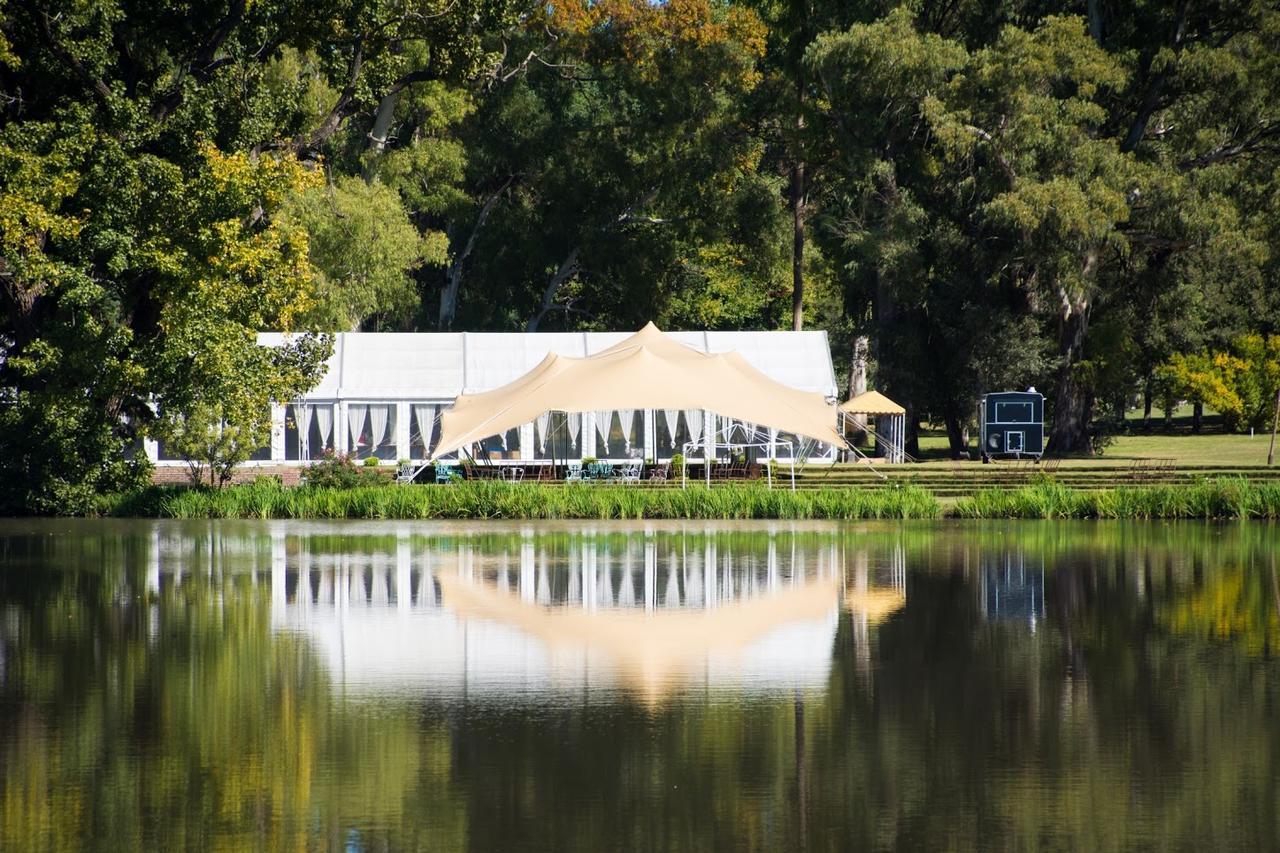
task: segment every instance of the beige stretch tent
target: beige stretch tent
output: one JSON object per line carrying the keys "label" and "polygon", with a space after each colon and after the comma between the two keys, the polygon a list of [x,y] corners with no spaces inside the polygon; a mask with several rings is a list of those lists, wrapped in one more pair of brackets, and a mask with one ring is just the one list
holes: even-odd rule
{"label": "beige stretch tent", "polygon": [[481,394],[463,394],[441,418],[441,439],[433,454],[434,458],[532,421],[547,411],[576,412],[616,409],[700,409],[762,427],[773,428],[838,446],[846,444],[836,429],[836,411],[820,394],[800,391],[769,378],[736,352],[703,353],[668,338],[651,322],[636,334],[594,355],[579,359],[552,353],[529,372],[506,385]]}
{"label": "beige stretch tent", "polygon": [[905,408],[877,391],[867,391],[850,399],[839,406],[840,412],[844,415],[856,415],[863,414],[885,419],[886,428],[872,431],[878,442],[882,444],[885,460],[891,463],[901,463],[905,461],[904,441],[905,437]]}

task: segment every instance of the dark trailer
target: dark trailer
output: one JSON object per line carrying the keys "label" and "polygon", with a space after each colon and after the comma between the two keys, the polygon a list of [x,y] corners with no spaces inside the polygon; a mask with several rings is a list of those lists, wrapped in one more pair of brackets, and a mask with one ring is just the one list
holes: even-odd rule
{"label": "dark trailer", "polygon": [[981,398],[980,413],[980,439],[983,462],[999,456],[1012,456],[1016,458],[1027,456],[1038,458],[1043,454],[1045,438],[1044,421],[1044,396],[1032,388],[1022,392],[1014,391],[988,393]]}

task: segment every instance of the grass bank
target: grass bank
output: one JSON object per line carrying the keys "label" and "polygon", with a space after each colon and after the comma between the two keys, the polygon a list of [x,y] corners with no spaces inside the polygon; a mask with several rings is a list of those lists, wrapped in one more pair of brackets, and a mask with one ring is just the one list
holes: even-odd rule
{"label": "grass bank", "polygon": [[105,508],[106,514],[176,518],[335,519],[798,519],[937,518],[941,512],[939,501],[926,490],[908,486],[879,489],[819,489],[794,492],[751,485],[679,489],[640,489],[623,486],[510,484],[490,482],[467,482],[444,486],[390,486],[343,489],[302,487],[286,488],[270,483],[256,483],[214,491],[183,488],[156,488],[124,498]]}
{"label": "grass bank", "polygon": [[947,517],[976,519],[1280,519],[1280,483],[1221,478],[1178,484],[1084,490],[1049,481],[1013,488],[989,488],[945,506],[928,490],[910,485],[882,488],[829,488],[792,491],[753,485],[652,489],[599,485],[557,486],[470,481],[446,486],[387,486],[344,489],[306,487],[286,488],[269,481],[230,487],[218,491],[180,487],[157,487],[109,500],[102,508],[103,515],[189,519],[646,519],[933,519]]}
{"label": "grass bank", "polygon": [[1251,482],[1242,478],[1220,478],[1182,484],[1124,487],[1093,491],[1072,489],[1055,482],[1044,482],[1013,489],[987,489],[957,500],[946,513],[953,517],[978,519],[1280,519],[1280,482]]}

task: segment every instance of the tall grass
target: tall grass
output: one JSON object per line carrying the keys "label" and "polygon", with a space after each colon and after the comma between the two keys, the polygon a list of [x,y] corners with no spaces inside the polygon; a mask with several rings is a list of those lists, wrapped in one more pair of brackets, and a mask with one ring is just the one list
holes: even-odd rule
{"label": "tall grass", "polygon": [[1013,489],[991,488],[960,499],[945,510],[933,493],[915,486],[874,489],[839,487],[792,492],[755,485],[691,486],[687,489],[592,485],[513,484],[482,481],[439,486],[385,486],[345,489],[310,487],[287,488],[267,480],[215,491],[168,486],[103,499],[101,514],[136,517],[290,519],[916,519],[948,517],[978,519],[1280,519],[1280,482],[1252,482],[1242,478],[1218,478],[1183,484],[1124,487],[1096,491],[1073,489],[1051,480]]}
{"label": "tall grass", "polygon": [[288,489],[266,481],[214,491],[189,489],[164,491],[147,500],[137,499],[120,504],[127,509],[153,508],[155,515],[172,518],[393,519],[797,519],[934,518],[940,516],[940,504],[930,493],[915,487],[876,489],[771,490],[755,485],[655,489],[597,485],[556,486],[469,481],[445,486],[407,486],[342,489],[301,487]]}
{"label": "tall grass", "polygon": [[1252,482],[1242,478],[1217,478],[1182,484],[1124,487],[1095,491],[1074,490],[1053,482],[1044,482],[1017,489],[988,489],[958,500],[948,514],[961,518],[982,519],[1011,518],[1045,519],[1280,519],[1280,482]]}

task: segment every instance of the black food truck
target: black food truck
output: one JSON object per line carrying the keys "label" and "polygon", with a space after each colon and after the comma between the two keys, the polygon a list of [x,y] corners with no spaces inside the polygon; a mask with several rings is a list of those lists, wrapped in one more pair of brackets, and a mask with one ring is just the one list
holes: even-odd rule
{"label": "black food truck", "polygon": [[1030,388],[1026,391],[991,392],[982,396],[979,415],[981,452],[984,464],[997,457],[1032,457],[1038,460],[1044,452],[1045,437],[1044,420],[1044,396]]}

